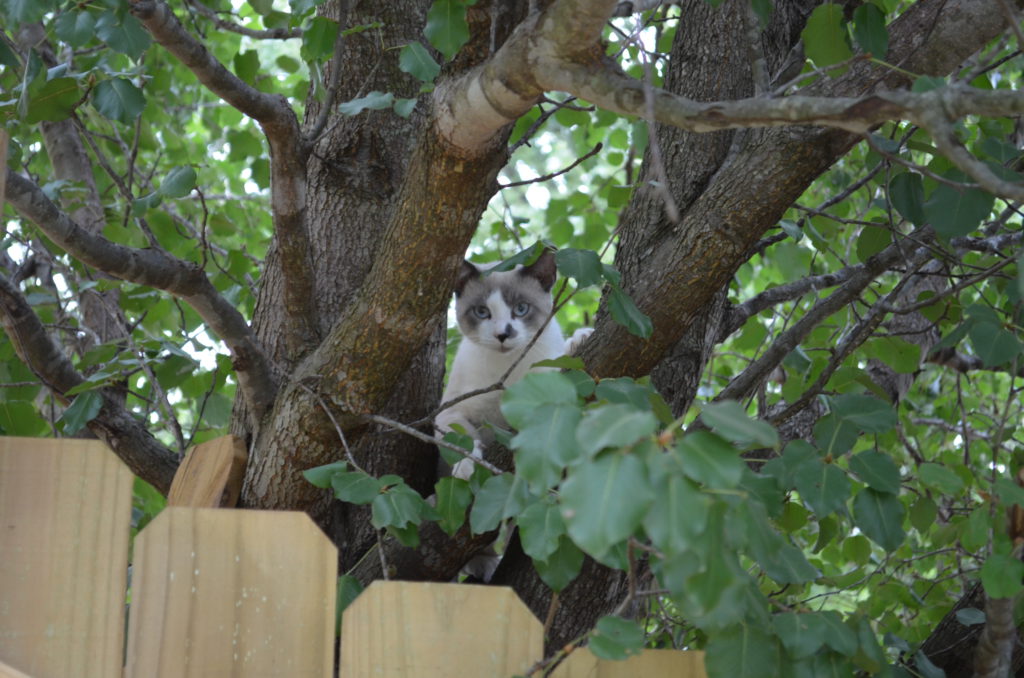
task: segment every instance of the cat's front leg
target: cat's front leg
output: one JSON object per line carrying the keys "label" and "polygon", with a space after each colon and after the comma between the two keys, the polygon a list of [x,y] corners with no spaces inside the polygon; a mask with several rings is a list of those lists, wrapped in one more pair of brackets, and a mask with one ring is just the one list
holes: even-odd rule
{"label": "cat's front leg", "polygon": [[[475,469],[476,465],[470,458],[463,458],[452,467],[451,476],[468,481]],[[483,459],[483,449],[480,441],[474,438],[474,445],[471,456],[477,459]]]}
{"label": "cat's front leg", "polygon": [[[450,409],[440,413],[435,420],[435,429],[438,437],[442,437],[446,434],[456,430],[455,426],[460,427],[464,433],[473,438],[474,446],[471,455],[478,459],[483,459],[483,450],[477,430],[462,413],[454,409]],[[471,459],[465,458],[459,461],[451,468],[450,475],[467,481],[471,477],[476,465]],[[448,468],[439,469],[439,475],[447,475]],[[441,459],[439,466],[448,467]]]}
{"label": "cat's front leg", "polygon": [[585,340],[593,333],[594,329],[590,327],[581,327],[575,331],[571,337],[565,342],[564,354],[570,356],[575,355]]}

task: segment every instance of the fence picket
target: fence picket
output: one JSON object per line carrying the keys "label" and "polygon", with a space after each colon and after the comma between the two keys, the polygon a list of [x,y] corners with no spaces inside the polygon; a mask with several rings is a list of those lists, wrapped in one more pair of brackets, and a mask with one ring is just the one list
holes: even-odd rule
{"label": "fence picket", "polygon": [[501,677],[525,673],[543,655],[543,630],[541,624],[510,588],[451,584],[375,581],[345,611],[342,618],[340,678],[440,678]]}
{"label": "fence picket", "polygon": [[598,659],[588,648],[581,648],[574,652],[552,672],[552,678],[626,678],[670,676],[677,678],[706,678],[702,651],[647,650],[621,661]]}
{"label": "fence picket", "polygon": [[99,441],[5,437],[0,438],[0,597],[0,657],[12,667],[37,678],[113,677],[121,675],[127,566],[133,476],[129,470]]}
{"label": "fence picket", "polygon": [[304,513],[167,507],[136,537],[126,672],[126,678],[169,678],[201,676],[328,678],[333,670],[337,550]]}

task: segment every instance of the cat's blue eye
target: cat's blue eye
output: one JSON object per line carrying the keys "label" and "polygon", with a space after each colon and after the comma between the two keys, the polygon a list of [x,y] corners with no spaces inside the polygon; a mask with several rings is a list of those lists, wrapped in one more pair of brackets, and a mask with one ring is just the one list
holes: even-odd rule
{"label": "cat's blue eye", "polygon": [[477,318],[482,320],[490,318],[491,314],[487,306],[476,306],[471,309],[472,314]]}
{"label": "cat's blue eye", "polygon": [[529,312],[531,307],[529,303],[525,302],[520,302],[514,307],[513,312],[513,317],[523,317]]}

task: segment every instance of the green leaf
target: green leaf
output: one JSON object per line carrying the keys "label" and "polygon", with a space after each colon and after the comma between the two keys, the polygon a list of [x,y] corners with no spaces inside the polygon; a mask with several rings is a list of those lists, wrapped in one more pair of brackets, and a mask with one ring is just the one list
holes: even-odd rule
{"label": "green leaf", "polygon": [[[830,2],[816,7],[808,19],[806,26],[801,34],[807,55],[819,68],[842,62],[852,57],[852,52],[847,42],[846,28],[843,24],[843,9],[841,5]],[[830,75],[839,75],[842,71],[830,71]]]}
{"label": "green leaf", "polygon": [[99,83],[94,89],[92,95],[92,103],[99,113],[112,120],[130,125],[142,112],[146,105],[146,101],[142,91],[125,78],[113,78]]}
{"label": "green leaf", "polygon": [[621,404],[611,404],[588,410],[585,414],[576,432],[576,438],[583,453],[591,457],[603,449],[614,449],[632,445],[655,432],[658,427],[658,421],[650,411],[639,411],[632,406]]}
{"label": "green leaf", "polygon": [[411,114],[419,100],[415,98],[399,98],[394,101],[393,109],[397,115],[402,118],[408,118]]}
{"label": "green leaf", "polygon": [[862,262],[866,261],[872,256],[884,250],[892,241],[892,236],[889,229],[884,227],[872,225],[865,225],[857,236],[856,247],[857,258]]}
{"label": "green leaf", "polygon": [[545,561],[558,549],[559,541],[566,532],[566,527],[558,507],[554,504],[538,502],[531,505],[523,511],[516,521],[519,531],[522,546],[525,553],[535,560]]}
{"label": "green leaf", "polygon": [[986,367],[994,367],[1008,363],[1018,356],[1023,348],[1021,342],[1014,333],[1007,330],[1000,325],[985,321],[971,323],[968,332],[974,349]]}
{"label": "green leaf", "polygon": [[170,198],[179,198],[187,196],[196,186],[196,182],[197,176],[195,170],[190,166],[180,166],[172,169],[166,176],[161,183],[157,191],[160,195]]}
{"label": "green leaf", "polygon": [[535,262],[545,250],[547,247],[543,241],[538,240],[529,247],[522,250],[514,255],[483,271],[484,276],[494,273],[512,270],[518,265],[527,266]]}
{"label": "green leaf", "polygon": [[290,9],[292,14],[298,16],[302,16],[324,2],[326,0],[289,0]]}
{"label": "green leaf", "polygon": [[431,513],[430,508],[419,494],[403,483],[391,487],[377,495],[373,500],[371,506],[372,510],[371,523],[375,528],[393,527],[401,530],[411,525],[419,525],[426,514]]}
{"label": "green leaf", "polygon": [[629,332],[644,339],[649,338],[653,331],[653,326],[650,318],[641,312],[630,297],[617,287],[612,286],[608,299],[608,306],[615,321],[626,328]]}
{"label": "green leaf", "polygon": [[342,103],[338,105],[338,109],[342,114],[351,116],[356,115],[365,110],[380,110],[389,108],[393,105],[394,99],[394,95],[389,92],[372,91],[365,96]]}
{"label": "green leaf", "polygon": [[439,526],[449,535],[454,535],[465,521],[467,509],[472,502],[472,492],[467,481],[452,477],[446,477],[439,480],[435,486],[436,503],[435,507],[440,516]]}
{"label": "green leaf", "polygon": [[26,123],[33,124],[42,121],[58,121],[67,118],[71,113],[75,106],[83,97],[76,81],[72,78],[60,77],[46,82],[41,88],[30,95]]}
{"label": "green leaf", "polygon": [[[936,233],[944,239],[967,235],[977,229],[983,220],[991,214],[995,196],[980,189],[974,188],[959,189],[943,183],[937,185],[924,207],[925,218],[934,228]],[[963,180],[963,175],[951,171],[945,177],[955,180]]]}
{"label": "green leaf", "polygon": [[816,613],[800,614],[792,612],[787,612],[774,615],[772,619],[773,629],[781,641],[788,654],[796,660],[814,655],[824,642],[825,627]]}
{"label": "green leaf", "polygon": [[325,489],[331,486],[332,479],[335,473],[343,472],[347,471],[348,464],[344,461],[338,461],[316,467],[303,471],[303,477],[309,482],[318,488]]}
{"label": "green leaf", "polygon": [[496,528],[503,519],[516,516],[532,501],[525,480],[508,473],[499,475],[493,476],[486,481],[477,493],[470,515],[470,525],[474,534],[480,534]]}
{"label": "green leaf", "polygon": [[260,64],[259,53],[255,50],[248,50],[235,55],[233,62],[235,73],[239,78],[250,85],[255,84],[256,78],[259,73]]}
{"label": "green leaf", "polygon": [[465,3],[458,0],[435,0],[427,14],[427,20],[424,30],[424,34],[432,45],[448,59],[452,58],[455,54],[469,39],[469,30],[466,18],[466,8]]}
{"label": "green leaf", "polygon": [[923,651],[918,651],[914,656],[914,667],[922,678],[947,678],[945,671],[934,664]]}
{"label": "green leaf", "polygon": [[534,566],[544,583],[554,591],[559,592],[575,579],[579,573],[584,559],[584,553],[566,536],[561,536],[558,541],[558,549],[543,561],[533,559]]}
{"label": "green leaf", "polygon": [[732,489],[739,483],[743,473],[744,463],[736,448],[712,434],[702,431],[687,435],[678,441],[673,452],[681,458],[680,466],[688,477],[710,488],[717,489]]}
{"label": "green leaf", "polygon": [[947,495],[958,495],[963,489],[963,482],[959,476],[950,469],[942,465],[934,463],[924,463],[919,466],[918,471],[918,478],[924,484],[937,490],[941,493]]}
{"label": "green leaf", "polygon": [[894,428],[898,421],[894,406],[875,397],[861,394],[844,394],[831,399],[831,408],[839,419],[852,425],[862,432],[871,433],[884,433]]}
{"label": "green leaf", "polygon": [[512,447],[516,451],[515,460],[516,473],[526,480],[532,489],[538,492],[554,486],[560,481],[563,468],[575,462],[582,454],[576,439],[576,428],[581,419],[580,408],[574,404],[560,403],[535,409],[531,422],[512,439]]}
{"label": "green leaf", "polygon": [[911,505],[909,512],[910,521],[912,526],[920,532],[924,532],[931,528],[937,515],[938,510],[936,504],[928,496],[922,496]]}
{"label": "green leaf", "polygon": [[825,644],[841,654],[851,656],[857,651],[858,645],[857,633],[845,623],[839,613],[835,611],[826,611],[819,614],[818,617],[824,630],[823,636]]}
{"label": "green leaf", "polygon": [[902,526],[905,510],[901,501],[893,494],[879,492],[869,487],[860,491],[854,499],[853,510],[854,522],[866,536],[890,552],[894,550],[902,544],[905,535]]}
{"label": "green leaf", "polygon": [[917,226],[923,225],[926,219],[923,206],[925,201],[923,183],[920,175],[909,172],[904,172],[893,177],[889,184],[889,200],[902,217]]}
{"label": "green leaf", "polygon": [[870,558],[872,550],[871,542],[864,535],[854,535],[845,539],[842,544],[842,556],[859,565],[863,565],[867,563]]}
{"label": "green leaf", "polygon": [[707,512],[711,500],[692,481],[678,473],[665,472],[654,476],[655,510],[650,510],[644,518],[643,527],[655,547],[668,555],[682,555],[692,548],[694,542],[705,529]]}
{"label": "green leaf", "polygon": [[361,583],[356,577],[349,575],[342,575],[338,577],[337,586],[335,616],[336,614],[335,636],[339,638],[341,628],[342,618],[342,614],[347,607],[363,592],[364,588]]}
{"label": "green leaf", "polygon": [[780,584],[799,584],[814,580],[820,576],[820,572],[809,563],[803,553],[772,528],[760,506],[743,506],[747,517],[748,539],[752,555],[768,576]]}
{"label": "green leaf", "polygon": [[400,52],[399,59],[399,69],[409,74],[424,82],[433,82],[441,68],[423,45],[418,42],[412,42],[405,45]]}
{"label": "green leaf", "polygon": [[35,23],[41,20],[46,13],[54,10],[54,0],[5,0],[0,6],[3,10],[3,17],[13,24]]}
{"label": "green leaf", "polygon": [[850,469],[872,488],[880,492],[887,492],[893,494],[898,494],[900,490],[900,475],[899,470],[889,455],[873,450],[867,450],[852,457],[850,461]]}
{"label": "green leaf", "polygon": [[854,28],[853,33],[855,41],[864,53],[869,54],[880,60],[885,60],[888,49],[888,34],[885,24],[885,15],[873,3],[865,3],[857,8],[853,14]]}
{"label": "green leaf", "polygon": [[864,344],[865,354],[884,363],[900,374],[912,374],[920,368],[921,347],[898,337],[889,336],[873,338]]}
{"label": "green leaf", "polygon": [[564,276],[573,278],[579,288],[583,288],[594,285],[602,285],[604,281],[603,267],[599,257],[594,251],[570,248],[565,248],[555,252],[556,264],[559,272]]}
{"label": "green leaf", "polygon": [[821,459],[815,458],[804,461],[794,471],[795,485],[801,496],[812,508],[818,517],[822,518],[834,512],[842,510],[850,494],[850,481],[846,474],[833,464],[826,464]]}
{"label": "green leaf", "polygon": [[706,649],[705,666],[709,676],[755,678],[773,678],[779,675],[778,666],[780,658],[779,647],[774,637],[763,627],[753,624],[741,623],[711,636]]}
{"label": "green leaf", "polygon": [[600,400],[606,400],[612,403],[631,405],[634,409],[643,410],[650,408],[650,397],[654,392],[649,385],[641,384],[630,378],[607,378],[602,380],[596,385],[595,396]]}
{"label": "green leaf", "polygon": [[127,12],[118,13],[113,10],[107,10],[97,20],[95,26],[97,36],[115,51],[126,54],[136,61],[150,45],[152,41],[150,35],[136,18]]}
{"label": "green leaf", "polygon": [[303,33],[300,55],[303,60],[309,62],[322,61],[332,56],[339,29],[338,22],[319,16],[312,19],[308,27]]}
{"label": "green leaf", "polygon": [[557,358],[542,360],[533,364],[534,367],[550,367],[562,370],[582,370],[586,367],[581,358],[573,356],[564,355]]}
{"label": "green leaf", "polygon": [[986,617],[984,611],[976,608],[963,608],[956,611],[955,615],[958,622],[965,626],[971,626],[985,623]]}
{"label": "green leaf", "polygon": [[84,392],[78,395],[57,421],[61,426],[62,430],[68,435],[74,435],[99,414],[103,404],[103,396],[97,391],[93,390]]}
{"label": "green leaf", "polygon": [[716,432],[723,437],[743,447],[753,446],[774,448],[779,445],[778,432],[767,422],[750,418],[741,404],[735,401],[723,401],[704,405],[700,418]]}
{"label": "green leaf", "polygon": [[986,559],[981,569],[981,580],[986,593],[990,598],[1011,598],[1024,590],[1022,582],[1024,578],[1024,563],[1010,554],[994,553]]}
{"label": "green leaf", "polygon": [[643,463],[633,455],[616,453],[605,455],[574,470],[561,487],[562,515],[572,540],[585,551],[596,557],[601,557],[616,544],[628,538],[637,529],[653,499],[653,492]]}
{"label": "green leaf", "polygon": [[509,424],[519,430],[526,428],[532,423],[535,410],[540,407],[561,404],[577,405],[578,399],[577,391],[572,380],[559,372],[539,372],[525,375],[523,379],[508,387],[503,394],[500,409]]}
{"label": "green leaf", "polygon": [[331,479],[331,483],[336,499],[358,505],[370,504],[380,495],[383,485],[380,480],[363,472],[336,472]]}
{"label": "green leaf", "polygon": [[995,485],[1000,501],[1007,505],[1015,504],[1024,508],[1024,489],[1008,478],[997,478]]}
{"label": "green leaf", "polygon": [[638,654],[643,648],[645,637],[644,630],[633,621],[609,615],[601,618],[590,635],[589,647],[594,654],[601,659],[614,660],[622,660],[634,654]]}
{"label": "green leaf", "polygon": [[95,19],[92,13],[85,11],[71,11],[60,14],[55,21],[55,30],[59,38],[74,48],[80,48],[90,41],[95,36]]}

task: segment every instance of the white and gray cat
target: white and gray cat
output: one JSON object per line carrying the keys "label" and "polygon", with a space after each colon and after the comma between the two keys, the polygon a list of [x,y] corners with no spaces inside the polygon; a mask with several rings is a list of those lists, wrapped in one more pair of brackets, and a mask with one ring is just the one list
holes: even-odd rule
{"label": "white and gray cat", "polygon": [[[554,368],[532,368],[533,363],[566,355],[572,355],[592,332],[592,328],[581,328],[568,340],[564,339],[559,325],[553,317],[547,322],[553,307],[551,292],[557,273],[554,252],[546,250],[533,264],[508,271],[484,274],[485,270],[465,260],[455,287],[457,320],[462,337],[441,402],[446,402],[466,393],[493,385],[519,360],[505,382],[506,387],[522,379],[526,373]],[[441,436],[458,425],[474,439],[473,457],[481,458],[483,448],[493,440],[493,434],[484,424],[505,425],[500,409],[501,390],[496,390],[466,399],[441,412],[435,419],[435,426]],[[454,466],[451,475],[465,479],[472,475],[474,464],[470,459],[463,459]],[[539,330],[541,335],[523,357],[522,354]]]}

